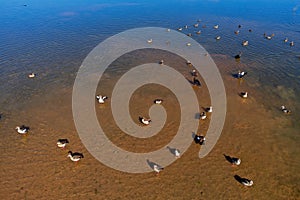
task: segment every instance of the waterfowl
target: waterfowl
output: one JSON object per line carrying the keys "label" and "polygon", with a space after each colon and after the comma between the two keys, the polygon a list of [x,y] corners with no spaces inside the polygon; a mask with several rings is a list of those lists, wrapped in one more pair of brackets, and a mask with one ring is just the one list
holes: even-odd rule
{"label": "waterfowl", "polygon": [[238,28],[241,28],[243,26],[239,25],[238,24]]}
{"label": "waterfowl", "polygon": [[253,185],[253,181],[249,179],[243,178],[241,178],[241,183],[246,186],[252,186]]}
{"label": "waterfowl", "polygon": [[187,36],[191,37],[192,35],[192,33],[188,33]]}
{"label": "waterfowl", "polygon": [[201,32],[200,30],[195,33],[198,34],[198,35],[202,33]]}
{"label": "waterfowl", "polygon": [[175,149],[174,153],[176,158],[179,158],[180,156],[180,151],[177,149]]}
{"label": "waterfowl", "polygon": [[170,32],[172,30],[168,28],[167,31],[168,32]]}
{"label": "waterfowl", "polygon": [[237,75],[237,78],[243,78],[247,73],[248,72],[242,71],[243,72],[239,71]]}
{"label": "waterfowl", "polygon": [[236,158],[232,157],[231,159],[231,163],[234,165],[238,165],[237,166],[241,164],[241,159],[240,158]]}
{"label": "waterfowl", "polygon": [[240,59],[242,54],[242,52],[238,52],[240,53],[234,56],[236,60],[237,59]]}
{"label": "waterfowl", "polygon": [[191,73],[192,76],[197,77],[198,75],[197,71],[194,69],[193,69]]}
{"label": "waterfowl", "polygon": [[199,27],[199,24],[197,23],[193,25],[196,29],[197,28]]}
{"label": "waterfowl", "polygon": [[205,25],[203,25],[202,28],[207,28],[207,26]]}
{"label": "waterfowl", "polygon": [[202,136],[196,135],[194,139],[195,143],[202,145],[204,144],[206,139],[204,138],[206,137]]}
{"label": "waterfowl", "polygon": [[193,84],[200,87],[201,85],[200,81],[195,77],[194,76],[193,83]]}
{"label": "waterfowl", "polygon": [[154,102],[154,104],[160,104],[164,101],[161,99],[155,99]]}
{"label": "waterfowl", "polygon": [[74,154],[71,150],[70,152],[69,150],[68,154],[67,158],[68,157],[74,162],[76,162],[82,159],[83,158],[84,158],[83,154],[82,153],[74,152]]}
{"label": "waterfowl", "polygon": [[237,35],[238,33],[239,35],[239,32],[241,31],[237,30],[233,32]]}
{"label": "waterfowl", "polygon": [[159,64],[162,65],[164,64],[164,60],[163,59],[159,61]]}
{"label": "waterfowl", "polygon": [[252,32],[252,29],[247,30],[250,32]]}
{"label": "waterfowl", "polygon": [[188,29],[188,25],[185,25],[184,28],[187,29]]}
{"label": "waterfowl", "polygon": [[69,143],[68,139],[58,139],[57,144],[58,147],[63,148]]}
{"label": "waterfowl", "polygon": [[96,98],[98,101],[98,103],[103,104],[104,104],[106,99],[108,99],[108,97],[106,96],[97,95]]}
{"label": "waterfowl", "polygon": [[219,40],[221,39],[221,36],[218,36],[214,39]]}
{"label": "waterfowl", "polygon": [[207,117],[205,112],[201,112],[203,113],[200,113],[200,119],[204,120],[205,118],[206,120],[206,116]]}
{"label": "waterfowl", "polygon": [[187,65],[191,65],[192,64],[191,61],[187,60],[186,63]]}
{"label": "waterfowl", "polygon": [[161,171],[165,168],[163,168],[161,167],[156,164],[153,165],[153,169],[158,175],[160,172]]}
{"label": "waterfowl", "polygon": [[30,73],[28,76],[28,78],[33,78],[37,75],[34,73]]}
{"label": "waterfowl", "polygon": [[186,46],[191,46],[191,43],[187,43]]}
{"label": "waterfowl", "polygon": [[181,28],[176,29],[179,31],[182,31],[184,29],[180,27]]}
{"label": "waterfowl", "polygon": [[143,117],[139,117],[140,122],[144,124],[145,125],[149,125],[151,123],[151,119],[148,119]]}
{"label": "waterfowl", "polygon": [[213,25],[214,29],[218,29],[219,27],[219,25],[214,25],[214,27]]}
{"label": "waterfowl", "polygon": [[151,39],[147,40],[148,43],[150,44],[154,41]]}
{"label": "waterfowl", "polygon": [[291,111],[287,109],[283,104],[281,107],[281,111],[287,114],[291,112]]}
{"label": "waterfowl", "polygon": [[206,112],[211,113],[212,113],[213,110],[211,105],[210,107],[206,108]]}
{"label": "waterfowl", "polygon": [[27,126],[23,125],[19,127],[18,125],[16,128],[15,128],[19,134],[24,134],[29,133],[27,132],[31,129]]}
{"label": "waterfowl", "polygon": [[246,92],[241,92],[240,94],[242,98],[247,98],[248,97],[248,93]]}
{"label": "waterfowl", "polygon": [[285,38],[284,41],[285,43],[288,42],[288,38]]}
{"label": "waterfowl", "polygon": [[290,43],[290,46],[294,46],[294,42],[292,40]]}
{"label": "waterfowl", "polygon": [[248,46],[248,43],[250,43],[246,40],[242,42],[243,47],[244,46]]}

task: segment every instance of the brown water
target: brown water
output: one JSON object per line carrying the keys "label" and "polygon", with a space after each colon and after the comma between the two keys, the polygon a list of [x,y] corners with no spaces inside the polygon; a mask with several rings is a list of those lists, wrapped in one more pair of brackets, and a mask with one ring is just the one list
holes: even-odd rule
{"label": "brown water", "polygon": [[[91,156],[80,141],[75,129],[72,114],[71,103],[72,87],[52,88],[47,88],[48,92],[41,96],[32,96],[30,101],[24,108],[6,113],[1,121],[1,134],[4,138],[1,142],[2,152],[0,173],[2,185],[0,192],[1,199],[145,199],[211,199],[298,199],[300,194],[299,185],[299,149],[297,145],[298,138],[294,114],[284,115],[278,108],[281,104],[274,99],[269,104],[272,109],[267,109],[261,102],[265,95],[259,87],[252,83],[253,77],[249,76],[242,80],[238,80],[232,77],[232,73],[246,66],[242,65],[226,55],[212,55],[221,72],[226,88],[228,104],[228,110],[224,129],[217,144],[209,155],[202,159],[198,158],[199,145],[193,144],[181,158],[166,168],[158,177],[154,173],[140,174],[129,174],[113,170],[103,165]],[[147,152],[161,147],[172,139],[179,122],[178,103],[173,94],[166,89],[156,85],[148,85],[137,90],[132,97],[130,107],[131,115],[135,116],[140,113],[146,114],[153,98],[159,95],[165,99],[165,106],[168,113],[167,124],[159,134],[149,139],[137,139],[126,135],[117,128],[111,118],[110,103],[103,106],[95,105],[97,110],[106,116],[100,122],[108,136],[114,143],[127,150],[139,152]],[[123,62],[129,67],[137,64],[141,61],[155,61],[159,57],[164,58],[166,64],[175,68],[190,80],[190,69],[182,59],[163,52],[151,52],[149,57],[145,58],[145,52],[136,52],[123,57],[116,61],[116,66]],[[113,66],[102,79],[103,83],[98,89],[109,95],[118,74]],[[210,104],[207,88],[204,84],[200,89],[194,88],[198,98],[200,106],[206,106]],[[14,126],[21,123],[28,124],[32,129],[27,136],[18,135],[14,130]],[[82,152],[86,157],[78,163],[71,162],[67,157],[68,150]],[[251,178],[255,182],[253,187],[247,188],[236,181],[234,175]],[[241,166],[233,167],[224,158],[223,154],[240,157],[242,161]],[[59,138],[68,138],[70,142],[66,149],[58,149],[55,142]],[[199,133],[205,133],[210,120],[200,121]],[[249,91],[249,99],[243,99],[237,94],[244,90]],[[38,84],[40,78],[27,81],[33,81]],[[149,102],[145,105],[140,106],[139,102]]]}

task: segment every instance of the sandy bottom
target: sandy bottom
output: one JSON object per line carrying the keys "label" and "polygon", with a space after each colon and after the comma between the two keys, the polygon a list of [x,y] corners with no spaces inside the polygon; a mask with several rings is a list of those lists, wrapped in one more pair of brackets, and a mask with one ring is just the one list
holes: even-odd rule
{"label": "sandy bottom", "polygon": [[[277,102],[270,99],[270,103],[274,106],[274,110],[266,109],[259,100],[263,98],[264,93],[259,88],[259,84],[251,84],[251,75],[240,81],[232,77],[232,73],[247,67],[226,56],[214,55],[213,57],[221,72],[226,89],[227,95],[228,110],[225,124],[221,137],[212,151],[207,157],[199,160],[198,155],[200,146],[193,143],[181,158],[168,167],[158,176],[154,173],[136,174],[129,174],[106,167],[89,154],[81,142],[74,125],[71,105],[72,87],[47,89],[47,95],[32,97],[31,101],[21,110],[14,110],[9,113],[4,113],[5,117],[0,121],[1,141],[0,175],[1,179],[0,199],[296,199],[300,197],[300,189],[299,185],[300,173],[299,149],[296,144],[300,137],[290,136],[297,133],[293,126],[293,115],[283,115],[277,108]],[[172,139],[179,122],[178,103],[174,95],[164,88],[153,85],[148,85],[137,90],[132,97],[130,108],[132,116],[148,113],[147,105],[158,95],[164,98],[168,117],[166,127],[157,135],[148,139],[136,139],[121,132],[112,120],[109,103],[104,106],[95,104],[98,116],[108,116],[99,120],[108,137],[117,145],[127,150],[138,152],[148,152],[162,147]],[[155,56],[157,61],[162,57],[168,65],[174,67],[190,80],[190,68],[185,65],[184,60],[177,58],[168,59],[168,55],[160,54]],[[112,77],[117,78],[123,71],[114,71],[114,67],[102,80],[104,83],[97,90],[110,95],[114,82]],[[205,107],[210,105],[207,88],[204,84],[201,88],[194,88],[199,100],[199,105]],[[85,155],[84,159],[77,163],[73,163],[66,157],[69,150],[81,152]],[[21,123],[31,126],[31,132],[26,136],[18,135],[13,128]],[[234,167],[225,159],[223,154],[239,157],[243,160],[240,166]],[[235,180],[235,175],[252,179],[255,184],[251,187],[245,187]],[[59,149],[56,145],[57,138],[69,138],[70,144],[64,149]],[[208,127],[210,119],[200,122],[198,132],[204,134]],[[242,91],[249,91],[250,98],[244,100],[237,94]],[[138,60],[126,64],[130,65],[139,64]],[[143,63],[152,60],[148,59],[143,59]],[[140,101],[149,103],[141,104]]]}

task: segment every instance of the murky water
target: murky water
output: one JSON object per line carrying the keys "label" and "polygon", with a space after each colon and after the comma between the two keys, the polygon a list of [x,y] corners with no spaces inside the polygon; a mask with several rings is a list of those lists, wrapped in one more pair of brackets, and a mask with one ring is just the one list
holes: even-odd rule
{"label": "murky water", "polygon": [[[76,1],[65,3],[46,1],[42,4],[38,1],[30,1],[27,6],[17,1],[2,2],[0,18],[1,29],[0,34],[0,113],[4,113],[0,121],[0,153],[1,184],[0,195],[3,199],[140,199],[146,196],[152,199],[295,199],[300,197],[299,179],[300,166],[299,153],[300,66],[300,14],[298,9],[300,2],[280,2],[275,5],[271,1],[255,2],[243,1],[237,4],[232,1],[177,1],[169,2],[148,1],[130,2],[121,1],[100,3],[95,1],[88,2]],[[165,27],[176,29],[187,24],[189,28],[182,31],[187,34],[192,33],[194,39],[202,44],[214,59],[222,75],[227,92],[228,110],[224,129],[220,139],[212,152],[202,160],[198,158],[199,146],[193,144],[180,159],[168,167],[158,177],[151,173],[134,175],[116,171],[106,167],[91,156],[80,141],[74,125],[71,106],[72,88],[79,66],[88,53],[100,42],[110,36],[130,28],[153,26]],[[167,124],[159,134],[148,139],[136,139],[121,132],[113,121],[109,104],[102,106],[96,105],[97,115],[108,136],[114,143],[127,150],[138,152],[148,152],[160,148],[170,141],[177,130],[180,114],[175,96],[168,89],[153,85],[147,85],[136,91],[131,99],[130,110],[132,116],[148,113],[148,108],[157,94],[168,102],[164,105],[168,113]],[[110,94],[117,79],[129,68],[145,62],[156,62],[161,59],[190,79],[190,69],[181,58],[161,51],[149,50],[135,52],[125,55],[114,62],[106,73],[97,91]],[[200,88],[194,88],[201,106],[211,105],[205,84]],[[85,157],[80,163],[74,164],[66,157],[68,150],[84,152]],[[235,174],[253,179],[255,185],[251,188],[245,188],[234,179]],[[243,163],[238,167],[232,167],[224,158],[223,154],[241,157]],[[31,128],[29,135],[24,137],[16,133],[14,127],[21,124],[28,124]],[[68,138],[70,142],[69,146],[63,150],[56,147],[57,138]],[[248,71],[248,75],[242,80],[236,79],[231,75],[239,70]],[[200,123],[199,132],[205,134],[209,124],[209,120]],[[292,110],[291,115],[284,115],[279,108],[284,104]],[[249,98],[244,100],[237,94],[242,91],[249,91]],[[242,50],[242,57],[238,62],[232,57]],[[283,41],[286,37],[296,44],[292,47]],[[35,79],[28,79],[27,75],[32,72],[38,73]],[[276,35],[270,40],[264,38],[263,33]],[[242,47],[242,40],[249,40],[249,46]],[[199,28],[191,27],[200,19]],[[212,29],[215,24],[219,24],[219,29]],[[221,36],[220,40],[216,41],[215,36]],[[240,30],[239,34],[234,34],[235,30]],[[195,34],[200,29],[202,34]]]}

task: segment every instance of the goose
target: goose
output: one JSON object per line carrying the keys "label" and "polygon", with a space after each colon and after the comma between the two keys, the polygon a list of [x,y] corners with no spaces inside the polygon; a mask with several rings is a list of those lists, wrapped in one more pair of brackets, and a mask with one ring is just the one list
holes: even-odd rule
{"label": "goose", "polygon": [[197,71],[194,69],[193,69],[191,73],[191,74],[193,77],[197,77],[198,75]]}
{"label": "goose", "polygon": [[103,104],[104,104],[106,99],[108,99],[108,97],[106,96],[97,95],[96,98],[98,101],[98,103]]}
{"label": "goose", "polygon": [[194,139],[195,143],[202,145],[204,144],[205,140],[206,140],[204,136],[196,135]]}
{"label": "goose", "polygon": [[211,113],[212,113],[212,106],[211,106],[207,108],[206,107],[206,112]]}
{"label": "goose", "polygon": [[242,98],[247,98],[248,97],[248,93],[246,92],[241,92],[240,94]]}
{"label": "goose", "polygon": [[285,38],[284,41],[285,43],[288,42],[288,38]]}
{"label": "goose", "polygon": [[154,41],[151,39],[147,40],[148,43],[150,44]]}
{"label": "goose", "polygon": [[238,33],[239,35],[239,32],[241,31],[237,30],[233,32],[237,35]]}
{"label": "goose", "polygon": [[241,28],[243,26],[239,25],[238,24],[238,28]]}
{"label": "goose", "polygon": [[207,117],[205,112],[201,112],[203,113],[200,113],[200,119],[204,120],[205,118],[206,120],[206,116]]}
{"label": "goose", "polygon": [[31,129],[27,126],[23,125],[22,126],[18,126],[15,128],[19,134],[24,134],[29,133],[27,132]]}
{"label": "goose", "polygon": [[287,109],[283,104],[281,107],[281,111],[287,114],[291,112],[291,111]]}
{"label": "goose", "polygon": [[172,30],[168,28],[167,31],[168,32],[170,32]]}
{"label": "goose", "polygon": [[265,38],[269,40],[273,39],[272,38],[272,36],[266,36]]}
{"label": "goose", "polygon": [[214,25],[214,27],[213,25],[214,29],[218,29],[219,27],[219,25]]}
{"label": "goose", "polygon": [[199,26],[199,24],[197,23],[193,25],[195,26],[193,27],[198,28]]}
{"label": "goose", "polygon": [[243,78],[246,74],[247,76],[247,72],[243,71],[241,72],[240,70],[237,75],[238,78]]}
{"label": "goose", "polygon": [[200,88],[201,84],[200,81],[195,77],[194,76],[193,83],[195,86],[199,86]]}
{"label": "goose", "polygon": [[140,122],[144,124],[144,125],[148,125],[153,121],[151,119],[147,119],[143,117],[139,117]]}
{"label": "goose", "polygon": [[68,139],[58,139],[57,144],[58,147],[63,148],[69,143]]}
{"label": "goose", "polygon": [[187,36],[191,37],[192,35],[192,33],[188,33]]}
{"label": "goose", "polygon": [[294,42],[292,40],[290,43],[290,46],[294,46]]}
{"label": "goose", "polygon": [[84,158],[83,154],[82,153],[74,152],[74,154],[71,150],[70,152],[69,150],[68,154],[67,158],[68,157],[74,162],[76,162],[82,159],[83,158]]}
{"label": "goose", "polygon": [[28,78],[33,78],[37,75],[34,73],[30,73],[28,76]]}
{"label": "goose", "polygon": [[221,39],[221,36],[218,36],[214,39],[219,40]]}
{"label": "goose", "polygon": [[164,101],[161,99],[155,99],[154,102],[154,104],[160,104]]}
{"label": "goose", "polygon": [[191,61],[187,60],[186,63],[187,65],[191,65],[192,64]]}
{"label": "goose", "polygon": [[195,33],[198,34],[198,35],[202,33],[201,32],[200,30]]}
{"label": "goose", "polygon": [[188,29],[188,25],[185,25],[184,28],[187,29]]}
{"label": "goose", "polygon": [[181,31],[184,29],[181,27],[176,30]]}
{"label": "goose", "polygon": [[158,175],[160,172],[161,171],[165,168],[163,168],[161,167],[156,164],[153,165],[153,169]]}
{"label": "goose", "polygon": [[246,40],[242,42],[243,47],[244,46],[248,46],[248,43],[250,43]]}
{"label": "goose", "polygon": [[159,64],[162,65],[164,64],[164,60],[163,59],[159,61]]}
{"label": "goose", "polygon": [[243,178],[241,178],[241,183],[246,186],[252,186],[253,185],[253,181],[249,179]]}
{"label": "goose", "polygon": [[239,52],[239,54],[235,55],[235,59],[240,59],[241,58],[242,52]]}
{"label": "goose", "polygon": [[180,151],[177,149],[175,149],[174,153],[176,158],[179,158],[180,156]]}
{"label": "goose", "polygon": [[191,46],[191,43],[187,43],[186,46]]}
{"label": "goose", "polygon": [[250,32],[252,32],[252,29],[247,30]]}
{"label": "goose", "polygon": [[231,159],[231,163],[234,165],[238,165],[237,166],[241,164],[241,159],[240,158],[236,158],[232,157]]}

